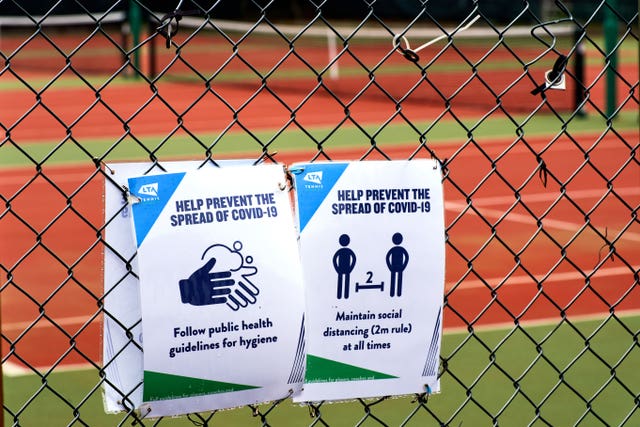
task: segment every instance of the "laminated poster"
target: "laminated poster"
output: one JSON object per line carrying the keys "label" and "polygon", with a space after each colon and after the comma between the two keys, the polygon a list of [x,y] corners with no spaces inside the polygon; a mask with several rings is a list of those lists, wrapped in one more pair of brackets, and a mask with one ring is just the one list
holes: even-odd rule
{"label": "laminated poster", "polygon": [[128,183],[134,202],[132,210],[140,280],[143,354],[143,415],[153,417],[227,408],[284,398],[299,390],[304,370],[303,337],[303,294],[296,236],[283,166],[261,165],[192,171],[130,178]]}
{"label": "laminated poster", "polygon": [[[135,258],[136,246],[131,229],[131,210],[123,191],[127,184],[129,178],[150,173],[175,172],[242,165],[252,165],[255,161],[248,159],[218,161],[216,166],[212,162],[192,161],[167,161],[160,164],[149,162],[120,162],[106,164],[109,179],[105,179],[105,196],[104,205],[105,225],[104,238],[107,243],[104,253],[104,310],[110,314],[104,317],[103,328],[103,354],[105,379],[103,396],[105,412],[114,413],[139,408],[142,403],[142,388],[139,386],[143,377],[143,354],[141,349],[140,302],[137,259]],[[129,267],[127,260],[131,260]]]}
{"label": "laminated poster", "polygon": [[444,215],[441,171],[436,161],[415,160],[411,161],[375,161],[344,163],[315,163],[294,165],[289,169],[294,173],[300,237],[299,241],[306,295],[306,368],[303,391],[294,397],[295,401],[341,400],[440,391],[438,373],[441,337],[444,284]]}

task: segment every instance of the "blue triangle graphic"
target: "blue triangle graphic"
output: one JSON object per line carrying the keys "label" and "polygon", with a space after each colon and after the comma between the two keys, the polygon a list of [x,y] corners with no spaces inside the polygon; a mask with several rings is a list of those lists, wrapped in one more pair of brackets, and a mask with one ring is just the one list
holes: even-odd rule
{"label": "blue triangle graphic", "polygon": [[300,232],[302,232],[317,210],[334,186],[348,166],[348,163],[310,163],[293,165],[290,169],[294,174],[297,199]]}
{"label": "blue triangle graphic", "polygon": [[141,200],[132,206],[137,247],[140,247],[145,238],[155,223],[158,217],[176,190],[186,173],[175,173],[159,175],[153,175],[131,178],[128,179],[130,193]]}

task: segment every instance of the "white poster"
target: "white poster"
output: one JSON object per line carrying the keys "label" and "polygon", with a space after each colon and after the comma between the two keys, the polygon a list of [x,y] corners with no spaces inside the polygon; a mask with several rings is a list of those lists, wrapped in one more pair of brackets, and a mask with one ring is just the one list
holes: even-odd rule
{"label": "white poster", "polygon": [[133,199],[132,212],[140,279],[144,357],[143,394],[143,413],[152,417],[226,408],[283,398],[300,389],[303,370],[303,296],[301,271],[286,179],[282,165],[265,165],[204,170],[143,176],[129,179],[129,187]]}
{"label": "white poster", "polygon": [[[106,244],[104,254],[104,293],[103,354],[105,377],[104,403],[106,412],[127,411],[139,407],[142,403],[143,358],[140,321],[141,317],[137,260],[135,256],[137,249],[131,229],[131,211],[127,201],[125,189],[129,178],[150,173],[177,172],[200,169],[219,168],[213,162],[193,161],[170,161],[161,163],[143,162],[124,162],[107,164],[105,168],[105,225],[104,239]],[[218,162],[219,166],[252,165],[254,160],[223,160]]]}
{"label": "white poster", "polygon": [[304,388],[294,401],[336,400],[440,391],[438,376],[444,288],[444,215],[441,171],[436,161],[415,160],[411,161],[374,161],[347,163],[314,163],[293,165],[289,170],[294,174],[300,234],[300,247],[306,295],[306,367]]}

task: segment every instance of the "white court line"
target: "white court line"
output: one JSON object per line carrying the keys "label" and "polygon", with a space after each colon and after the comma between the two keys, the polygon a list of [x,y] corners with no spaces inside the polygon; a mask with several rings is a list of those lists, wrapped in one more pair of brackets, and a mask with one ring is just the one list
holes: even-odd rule
{"label": "white court line", "polygon": [[[565,272],[553,273],[543,281],[545,284],[550,283],[574,280],[584,280],[585,276],[590,276],[590,280],[627,274],[631,275],[633,273],[627,266],[620,267],[600,268],[596,270],[592,270],[585,272]],[[504,281],[501,287],[526,284],[533,284],[542,280],[542,276],[538,276],[533,279],[531,277],[522,275],[512,276],[505,280],[505,277],[499,277],[489,278],[483,281],[476,279],[464,279],[456,289],[456,291],[465,289],[484,288],[489,289],[485,283],[494,288],[500,283]],[[445,285],[445,290],[450,290],[456,283],[450,282]],[[632,270],[639,271],[640,266],[633,266]]]}
{"label": "white court line", "polygon": [[4,376],[11,377],[16,377],[28,375],[33,373],[31,370],[9,361],[5,361],[2,365],[2,372]]}
{"label": "white court line", "polygon": [[[622,275],[631,273],[628,267],[609,267],[596,270],[590,270],[583,275],[579,272],[574,272],[552,273],[544,282],[549,283],[583,279],[585,275],[595,279]],[[52,318],[58,325],[63,326],[77,325],[86,323],[92,315]],[[533,279],[528,276],[520,275],[509,277],[502,286],[509,286],[529,283],[533,283]],[[21,331],[30,326],[32,322],[24,321],[20,322],[5,323],[1,326],[3,331]],[[481,280],[475,279],[471,280],[465,279],[456,290],[479,288],[487,287]],[[32,329],[42,329],[56,327],[50,322],[41,321],[32,326]],[[504,280],[504,277],[495,277],[484,280],[490,285],[495,285]],[[445,289],[450,290],[456,283],[450,282],[445,285]],[[634,270],[638,271],[640,266],[632,266]],[[536,276],[537,281],[542,279]],[[93,322],[101,322],[99,319]]]}
{"label": "white court line", "polygon": [[[10,361],[7,361],[2,364],[3,375],[10,377],[17,377],[30,375],[34,375],[33,371]],[[474,333],[504,330],[512,330],[516,325],[512,322],[500,322],[500,323],[477,325],[473,327]],[[549,318],[519,321],[519,325],[522,327],[552,326],[558,324],[559,319],[555,317]],[[93,365],[89,363],[77,364],[60,365],[55,368],[53,372],[57,373],[95,369]],[[602,320],[610,314],[604,312],[600,314],[572,315],[567,317],[572,323]],[[467,326],[461,327],[445,327],[443,330],[443,335],[450,335],[469,334]],[[615,313],[618,318],[640,316],[640,310],[622,310]],[[40,366],[34,369],[41,373],[51,370],[51,366]]]}
{"label": "white court line", "polygon": [[[483,206],[497,204],[511,203],[516,200],[512,196],[499,196],[474,199],[473,206]],[[544,226],[564,230],[574,231],[583,225],[564,221],[545,219],[543,221]],[[66,317],[53,320],[60,326],[67,326],[86,323],[93,314],[89,314],[84,316]],[[577,272],[553,273],[545,282],[553,282],[570,280],[583,279],[583,275]],[[596,277],[609,277],[628,273],[629,269],[625,267],[616,267],[612,268],[599,268]],[[597,190],[578,190],[571,193],[571,197],[575,199],[593,198],[601,196],[602,192]],[[535,224],[535,219],[527,215],[511,213],[504,219],[510,221],[531,224]],[[540,193],[536,193],[526,196],[527,201],[546,201],[555,199],[558,194]],[[32,322],[25,321],[3,324],[3,330],[20,331],[28,327]],[[505,285],[511,285],[527,283],[531,283],[532,279],[527,276],[516,276],[508,279]],[[468,289],[486,286],[479,280],[464,280],[458,289]],[[445,209],[459,212],[468,207],[465,203],[457,202],[445,202]],[[631,195],[640,194],[640,188],[630,187],[615,189],[619,195]],[[488,209],[483,209],[482,214],[491,217],[499,218],[505,215],[503,211]],[[626,231],[621,238],[640,242],[640,234]],[[55,327],[44,318],[33,327],[37,329]],[[485,281],[491,284],[501,282],[505,277],[490,278]],[[455,283],[446,283],[446,289],[450,289]],[[477,215],[474,211],[468,210],[469,214]],[[585,275],[593,275],[592,270]],[[634,266],[634,270],[638,270],[639,266]]]}
{"label": "white court line", "polygon": [[[35,325],[31,326],[34,321],[26,321],[7,323],[2,323],[2,331],[21,331],[30,327],[34,329],[55,328],[56,326],[47,319],[42,317]],[[94,314],[85,315],[55,318],[51,317],[51,320],[59,326],[65,326],[80,325],[88,322]]]}
{"label": "white court line", "polygon": [[[76,182],[80,184],[89,178],[95,171],[95,168],[84,173],[77,172],[61,173],[52,180],[51,175],[55,175],[56,173],[47,176],[55,183],[63,183]],[[13,175],[2,177],[2,185],[24,185],[28,181],[32,179],[34,175],[21,175],[11,174]],[[48,181],[46,181],[42,178],[40,178],[35,181],[36,184],[45,184],[50,185]]]}
{"label": "white court line", "polygon": [[[537,220],[533,216],[511,212],[505,215],[505,211],[493,209],[481,209],[480,216],[488,218],[500,218],[504,217],[503,221],[507,221],[525,224],[536,224]],[[553,228],[564,231],[576,231],[583,227],[584,223],[576,223],[565,221],[544,218],[540,220],[543,228]],[[466,203],[445,202],[445,209],[457,212],[461,212],[469,207]],[[621,235],[619,240],[627,240],[636,242],[640,242],[640,233],[626,231]],[[465,214],[477,216],[480,215],[472,209],[468,209]],[[616,235],[620,232],[613,229],[612,235]]]}
{"label": "white court line", "polygon": [[[560,320],[560,315],[553,317],[540,319],[524,320],[518,322],[521,327],[539,327],[550,326],[558,324]],[[498,323],[477,325],[473,326],[474,332],[509,330],[516,328],[513,321],[511,322],[502,322]],[[573,323],[580,322],[585,322],[602,320],[608,316],[609,312],[603,312],[600,314],[566,315],[567,320]],[[444,328],[444,335],[448,335],[469,334],[467,325],[466,326],[454,327]],[[621,310],[614,313],[619,318],[640,316],[640,309],[633,309],[631,310]]]}
{"label": "white court line", "polygon": [[[580,190],[567,191],[565,196],[561,196],[560,193],[552,192],[525,194],[521,195],[521,199],[523,203],[535,202],[554,201],[562,197],[570,199],[581,199],[600,198],[609,190],[601,189],[584,189]],[[508,196],[498,196],[472,199],[473,206],[483,206],[505,204],[512,204],[516,202],[515,195]],[[638,187],[624,187],[616,188],[613,192],[621,196],[629,196],[636,195],[640,196],[640,186]]]}
{"label": "white court line", "polygon": [[[22,366],[14,362],[7,361],[2,364],[2,374],[8,377],[17,377],[29,375],[34,375],[33,370]],[[62,364],[55,367],[53,372],[57,373],[82,370],[93,369],[94,365],[87,363],[80,363],[78,364]],[[50,370],[52,366],[38,366],[33,368],[42,374]]]}
{"label": "white court line", "polygon": [[[535,225],[537,221],[533,216],[511,212],[505,216],[505,211],[501,210],[484,208],[479,212],[483,217],[498,218],[504,217],[504,221]],[[472,200],[472,206],[477,208],[487,206],[503,204],[512,204],[517,200],[512,196],[498,196],[494,197],[483,197]],[[565,231],[576,231],[582,227],[585,223],[577,223],[566,221],[543,218],[541,220],[543,227],[559,229]],[[445,201],[445,209],[455,212],[461,212],[466,209],[465,214],[477,216],[480,215],[472,209],[469,209],[469,205],[465,202],[449,201]],[[554,193],[534,193],[534,194],[523,196],[525,203],[547,201],[551,201],[558,198],[560,194]],[[604,193],[600,190],[577,190],[579,191],[570,192],[569,197],[575,200],[582,199],[599,198]],[[616,193],[623,196],[634,195],[640,195],[640,188],[632,187],[624,187],[616,190]],[[640,242],[640,233],[626,231],[620,236],[620,240],[624,240]],[[616,235],[620,232],[614,229],[612,235]]]}

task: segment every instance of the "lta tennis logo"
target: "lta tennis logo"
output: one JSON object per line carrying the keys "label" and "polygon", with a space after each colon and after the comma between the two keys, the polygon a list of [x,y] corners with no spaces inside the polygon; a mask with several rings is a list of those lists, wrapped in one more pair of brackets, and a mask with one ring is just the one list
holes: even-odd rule
{"label": "lta tennis logo", "polygon": [[138,197],[140,202],[146,202],[155,201],[159,200],[159,196],[158,192],[159,186],[158,182],[154,182],[150,183],[141,185],[136,193],[137,197]]}
{"label": "lta tennis logo", "polygon": [[312,172],[308,172],[303,178],[304,181],[319,185],[322,185],[323,172],[321,171],[316,171]]}

